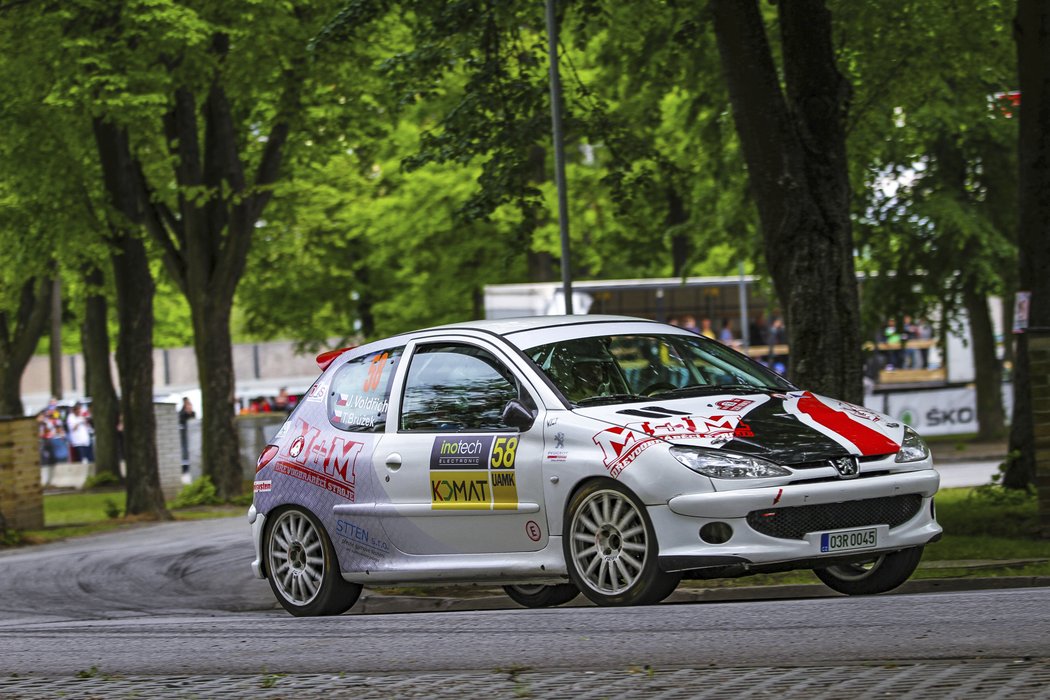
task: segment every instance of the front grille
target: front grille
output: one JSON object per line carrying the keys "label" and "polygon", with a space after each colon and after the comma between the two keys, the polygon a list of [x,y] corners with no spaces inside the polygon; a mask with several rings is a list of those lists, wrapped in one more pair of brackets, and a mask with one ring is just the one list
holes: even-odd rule
{"label": "front grille", "polygon": [[786,539],[804,539],[806,533],[885,524],[892,528],[903,524],[916,515],[922,504],[922,497],[917,494],[904,495],[825,504],[786,507],[752,511],[747,515],[747,522],[755,531],[769,536]]}
{"label": "front grille", "polygon": [[[830,458],[820,460],[796,463],[782,463],[794,470],[801,470],[821,468],[834,467],[833,460]],[[862,455],[857,458],[859,463],[863,464],[881,461],[893,455],[891,454],[883,454],[879,455]]]}

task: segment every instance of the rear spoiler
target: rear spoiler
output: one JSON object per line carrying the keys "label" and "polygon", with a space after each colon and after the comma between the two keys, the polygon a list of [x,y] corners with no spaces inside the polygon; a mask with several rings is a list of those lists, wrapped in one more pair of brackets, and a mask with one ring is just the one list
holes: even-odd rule
{"label": "rear spoiler", "polygon": [[356,347],[357,346],[349,346],[320,353],[316,358],[316,362],[320,369],[322,371],[326,370],[341,354]]}

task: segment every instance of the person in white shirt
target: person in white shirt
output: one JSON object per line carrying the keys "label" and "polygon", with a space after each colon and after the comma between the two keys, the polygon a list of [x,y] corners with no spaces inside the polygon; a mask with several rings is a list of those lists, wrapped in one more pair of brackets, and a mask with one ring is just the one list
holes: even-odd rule
{"label": "person in white shirt", "polygon": [[70,444],[74,449],[74,453],[71,457],[71,461],[78,461],[89,463],[94,461],[92,438],[92,426],[90,415],[82,404],[77,402],[67,418],[67,428]]}

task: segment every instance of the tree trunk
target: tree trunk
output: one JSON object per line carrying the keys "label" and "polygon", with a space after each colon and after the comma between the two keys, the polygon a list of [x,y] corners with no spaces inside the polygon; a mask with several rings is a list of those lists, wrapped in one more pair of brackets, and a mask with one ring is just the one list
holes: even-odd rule
{"label": "tree trunk", "polygon": [[1028,367],[1027,334],[1021,334],[1016,337],[1014,346],[1015,360],[1012,385],[1013,391],[1013,413],[1010,428],[1008,454],[1002,481],[1004,487],[1014,489],[1028,489],[1035,483],[1035,460],[1032,415],[1032,400],[1028,385],[1030,373]]}
{"label": "tree trunk", "polygon": [[[204,105],[198,110],[194,92],[187,87],[178,87],[163,121],[174,169],[177,209],[170,209],[161,197],[154,196],[144,176],[140,177],[141,197],[150,204],[146,212],[146,226],[162,251],[164,263],[190,305],[195,335],[194,341],[202,395],[203,472],[212,478],[220,497],[227,500],[242,493],[243,480],[233,406],[234,382],[229,324],[233,298],[247,261],[255,225],[273,195],[272,185],[277,181],[290,129],[290,117],[299,113],[300,70],[306,63],[302,56],[285,75],[286,83],[280,107],[270,129],[253,178],[249,178],[239,152],[240,142],[231,106],[223,89],[221,71],[215,71]],[[212,37],[212,50],[219,65],[229,49],[229,37],[219,32]],[[203,200],[198,193],[204,188],[211,193]]]}
{"label": "tree trunk", "polygon": [[20,383],[23,370],[15,370],[8,359],[0,351],[0,417],[22,416],[24,409],[20,396]]}
{"label": "tree trunk", "polygon": [[1044,363],[1033,361],[1031,351],[1050,331],[1050,211],[1050,199],[1045,195],[1050,189],[1050,103],[1050,6],[1040,0],[1018,0],[1015,22],[1019,83],[1022,97],[1019,115],[1018,289],[1030,292],[1029,330],[1015,338],[1014,413],[1010,438],[1010,456],[1003,482],[1008,487],[1028,487],[1034,483],[1039,491],[1039,517],[1043,533],[1050,538],[1050,461],[1044,455],[1050,454],[1050,411],[1046,397],[1048,377],[1034,368]]}
{"label": "tree trunk", "polygon": [[[975,373],[978,439],[997,440],[1005,435],[1005,413],[1002,406],[1002,370],[996,352],[996,340],[987,299],[987,284],[979,273],[963,272],[961,283],[963,305],[969,317],[971,349]],[[968,182],[966,157],[954,139],[946,137],[938,140],[934,147],[937,177],[945,193],[976,218],[981,216],[979,203],[973,201]],[[949,218],[935,223],[949,234],[967,241],[963,250],[965,260],[980,261],[982,252],[981,245],[975,239],[965,236],[958,223]]]}
{"label": "tree trunk", "polygon": [[52,284],[49,278],[29,278],[22,287],[17,310],[12,315],[7,312],[0,312],[0,416],[23,416],[24,408],[20,396],[21,378],[46,327],[50,312]]}
{"label": "tree trunk", "polygon": [[89,290],[85,305],[85,316],[81,331],[86,375],[88,382],[87,395],[92,398],[91,410],[95,436],[95,461],[97,474],[107,473],[121,479],[117,435],[119,407],[110,366],[107,301],[102,291],[105,276],[97,266],[91,265],[85,272],[84,276]]}
{"label": "tree trunk", "polygon": [[202,466],[204,475],[211,479],[221,497],[230,498],[242,492],[244,477],[240,462],[239,439],[236,426],[234,405],[235,381],[232,358],[232,347],[229,327],[231,303],[220,299],[205,299],[191,305],[195,337],[195,346],[202,397]]}
{"label": "tree trunk", "polygon": [[799,386],[858,403],[863,400],[859,302],[853,256],[844,124],[850,87],[836,68],[832,44],[830,14],[820,0],[780,0],[779,9],[786,94],[782,92],[758,4],[753,0],[715,0],[711,3],[718,46],[735,120],[749,172],[750,187],[759,211],[767,264],[779,300],[785,311],[790,354],[790,376]]}
{"label": "tree trunk", "polygon": [[691,253],[691,248],[689,236],[682,228],[688,221],[688,216],[683,199],[675,187],[671,186],[666,191],[668,211],[665,220],[665,226],[672,232],[670,237],[671,247],[672,277],[685,277]]}
{"label": "tree trunk", "polygon": [[996,345],[992,323],[986,296],[980,292],[974,280],[967,280],[963,285],[963,301],[969,317],[973,359],[975,370],[976,402],[978,426],[978,440],[999,440],[1006,434],[1005,417],[1002,401],[1002,372],[996,353]]}
{"label": "tree trunk", "polygon": [[1019,340],[1016,352],[1018,371],[1015,377],[1015,430],[1011,431],[1011,454],[1022,454],[1021,467],[1009,464],[1004,484],[1021,482],[1020,474],[1010,474],[1010,469],[1022,469],[1029,464],[1038,493],[1038,520],[1042,536],[1050,538],[1050,401],[1046,398],[1050,390],[1050,293],[1050,237],[1050,200],[1044,194],[1050,190],[1050,81],[1050,6],[1039,0],[1019,0],[1015,25],[1018,59],[1019,84],[1023,97],[1020,110],[1018,239],[1019,261],[1018,288],[1031,292],[1028,330]]}
{"label": "tree trunk", "polygon": [[145,248],[141,240],[127,233],[118,233],[115,237],[115,250],[112,257],[117,295],[119,330],[116,356],[121,386],[121,407],[124,427],[127,488],[126,512],[130,515],[145,514],[161,519],[169,519],[160,485],[156,444],[156,424],[153,405],[153,371],[152,348],[154,285]]}
{"label": "tree trunk", "polygon": [[49,366],[51,395],[56,398],[61,399],[64,395],[62,362],[63,358],[61,341],[62,321],[62,311],[61,280],[57,275],[52,281],[49,355],[50,359]]}
{"label": "tree trunk", "polygon": [[169,519],[160,485],[156,446],[156,425],[153,406],[153,370],[152,349],[154,284],[145,247],[141,239],[126,228],[141,221],[144,203],[140,198],[142,189],[136,164],[131,155],[127,131],[96,117],[93,125],[105,186],[116,215],[110,218],[113,236],[111,257],[115,281],[119,326],[116,356],[121,388],[120,406],[122,414],[127,497],[126,510],[127,514],[143,514],[162,519]]}

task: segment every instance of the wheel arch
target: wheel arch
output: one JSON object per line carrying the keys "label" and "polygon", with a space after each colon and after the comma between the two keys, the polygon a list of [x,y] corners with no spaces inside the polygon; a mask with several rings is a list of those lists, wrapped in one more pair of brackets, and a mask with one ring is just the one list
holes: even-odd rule
{"label": "wheel arch", "polygon": [[587,486],[592,483],[617,484],[629,491],[632,496],[641,502],[641,500],[636,492],[624,483],[610,477],[603,475],[586,475],[576,481],[566,495],[559,514],[561,521],[558,530],[559,535],[564,536],[567,524],[570,520],[569,513],[569,507],[578,492]]}

